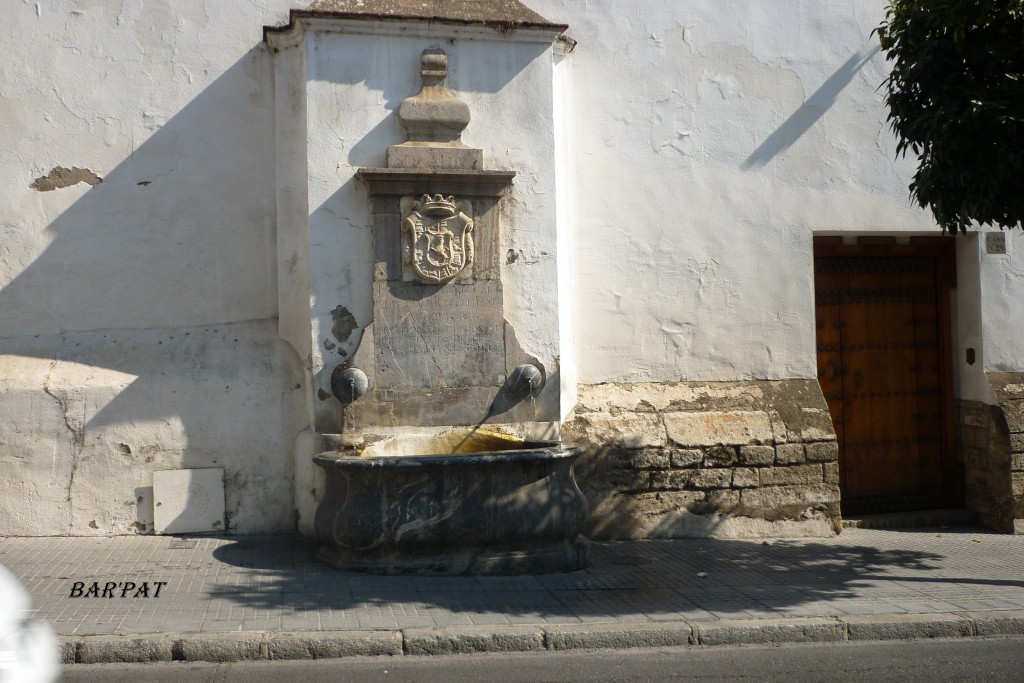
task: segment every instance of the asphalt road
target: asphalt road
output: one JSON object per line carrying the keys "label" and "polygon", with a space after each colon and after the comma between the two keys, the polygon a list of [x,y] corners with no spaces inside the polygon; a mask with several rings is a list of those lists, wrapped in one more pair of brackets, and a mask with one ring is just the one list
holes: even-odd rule
{"label": "asphalt road", "polygon": [[790,683],[817,681],[891,681],[931,683],[942,681],[984,681],[988,683],[1024,681],[1024,639],[971,639],[767,647],[680,648],[527,653],[469,655],[445,657],[405,657],[357,658],[312,661],[246,662],[228,664],[188,663],[89,665],[66,666],[61,682],[131,683],[154,681],[162,683],[267,683],[271,681],[390,683],[461,683],[465,681],[486,681],[490,683],[526,683],[571,682],[590,683],[685,681],[783,681]]}

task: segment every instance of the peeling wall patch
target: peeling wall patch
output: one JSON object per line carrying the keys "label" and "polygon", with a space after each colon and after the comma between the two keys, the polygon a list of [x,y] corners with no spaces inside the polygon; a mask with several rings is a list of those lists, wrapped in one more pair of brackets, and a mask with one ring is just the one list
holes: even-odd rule
{"label": "peeling wall patch", "polygon": [[94,186],[102,182],[102,179],[91,170],[75,167],[68,169],[57,165],[46,175],[35,179],[30,187],[38,191],[43,192],[69,187],[80,183],[84,183]]}
{"label": "peeling wall patch", "polygon": [[358,326],[358,324],[354,316],[346,307],[340,305],[331,311],[331,313],[334,323],[332,327],[332,333],[336,340],[342,343],[346,341]]}

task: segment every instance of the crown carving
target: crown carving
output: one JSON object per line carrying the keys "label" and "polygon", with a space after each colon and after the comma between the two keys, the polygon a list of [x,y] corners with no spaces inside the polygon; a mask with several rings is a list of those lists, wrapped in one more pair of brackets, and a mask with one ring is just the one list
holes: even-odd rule
{"label": "crown carving", "polygon": [[454,216],[457,212],[456,200],[454,196],[445,196],[439,193],[434,195],[426,194],[422,195],[418,203],[418,210],[425,215],[434,216]]}

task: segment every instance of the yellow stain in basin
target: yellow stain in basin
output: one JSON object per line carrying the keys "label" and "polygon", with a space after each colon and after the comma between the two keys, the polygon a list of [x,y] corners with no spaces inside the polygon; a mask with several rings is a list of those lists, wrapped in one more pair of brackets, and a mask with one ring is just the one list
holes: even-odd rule
{"label": "yellow stain in basin", "polygon": [[416,456],[440,454],[466,454],[493,451],[504,451],[522,448],[524,444],[523,439],[493,428],[481,428],[476,430],[468,429],[452,430],[438,434],[422,435],[404,435],[387,438],[367,446],[361,453],[361,457],[398,456]]}

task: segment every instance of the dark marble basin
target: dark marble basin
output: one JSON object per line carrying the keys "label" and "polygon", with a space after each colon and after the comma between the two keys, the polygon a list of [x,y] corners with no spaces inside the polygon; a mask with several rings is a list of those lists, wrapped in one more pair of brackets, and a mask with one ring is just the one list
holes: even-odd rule
{"label": "dark marble basin", "polygon": [[505,450],[465,453],[430,454],[400,455],[361,456],[352,451],[327,451],[313,459],[326,473],[326,491],[315,517],[316,532],[323,545],[318,552],[319,559],[341,569],[389,574],[509,574],[567,572],[587,566],[588,543],[581,534],[588,515],[587,502],[574,480],[572,467],[581,449],[552,442],[509,442],[493,444]]}

